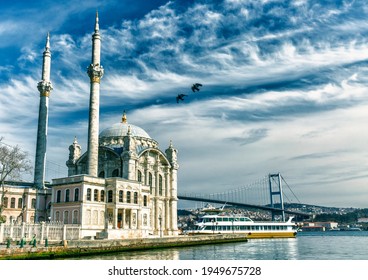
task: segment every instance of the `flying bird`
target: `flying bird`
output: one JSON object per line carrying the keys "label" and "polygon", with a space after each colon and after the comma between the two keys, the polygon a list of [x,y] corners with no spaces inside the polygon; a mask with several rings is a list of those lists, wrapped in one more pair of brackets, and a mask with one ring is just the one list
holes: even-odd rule
{"label": "flying bird", "polygon": [[199,87],[202,87],[202,84],[198,83],[194,83],[196,84],[193,84],[191,88],[193,92],[199,91],[200,90]]}
{"label": "flying bird", "polygon": [[176,98],[177,103],[179,103],[179,99],[180,100],[184,101],[184,96],[188,96],[184,94],[178,94],[178,96]]}

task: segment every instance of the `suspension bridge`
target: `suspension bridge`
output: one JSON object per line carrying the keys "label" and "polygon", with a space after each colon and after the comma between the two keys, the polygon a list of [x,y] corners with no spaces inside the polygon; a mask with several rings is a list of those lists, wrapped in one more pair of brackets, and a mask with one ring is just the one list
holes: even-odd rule
{"label": "suspension bridge", "polygon": [[243,208],[264,210],[271,212],[273,221],[279,215],[283,221],[285,219],[285,214],[289,214],[304,218],[311,216],[313,214],[284,208],[284,202],[285,198],[290,203],[301,203],[291,188],[279,172],[275,174],[270,174],[250,184],[238,188],[226,190],[226,191],[207,194],[189,193],[183,193],[178,195],[178,199],[185,200],[218,204],[238,207]]}

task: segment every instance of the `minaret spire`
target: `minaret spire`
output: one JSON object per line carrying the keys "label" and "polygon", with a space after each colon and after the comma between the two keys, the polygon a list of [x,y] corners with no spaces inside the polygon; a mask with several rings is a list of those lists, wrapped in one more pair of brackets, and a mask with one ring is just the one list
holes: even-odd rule
{"label": "minaret spire", "polygon": [[96,11],[96,15],[95,28],[95,33],[99,33],[99,24],[98,11]]}
{"label": "minaret spire", "polygon": [[35,164],[34,181],[36,188],[40,189],[44,189],[45,173],[46,154],[47,138],[48,114],[49,101],[49,97],[52,90],[52,85],[50,79],[51,61],[50,40],[50,36],[48,33],[47,35],[44,53],[43,55],[42,80],[38,83],[37,87],[40,93],[39,115],[38,120],[38,129],[37,136],[36,153]]}
{"label": "minaret spire", "polygon": [[99,133],[99,110],[100,88],[100,80],[104,74],[103,68],[100,63],[101,37],[99,31],[99,24],[98,13],[96,12],[95,32],[92,36],[92,61],[88,68],[87,72],[90,79],[90,94],[89,117],[88,140],[88,173],[89,175],[97,177],[98,167],[98,149],[99,141],[98,137]]}

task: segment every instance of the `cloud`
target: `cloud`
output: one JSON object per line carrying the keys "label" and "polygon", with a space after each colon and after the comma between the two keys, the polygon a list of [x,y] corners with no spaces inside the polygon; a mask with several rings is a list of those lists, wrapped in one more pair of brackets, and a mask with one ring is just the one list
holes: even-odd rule
{"label": "cloud", "polygon": [[257,129],[252,129],[248,132],[243,132],[243,135],[245,136],[239,137],[230,137],[226,139],[232,142],[239,143],[241,146],[250,144],[258,141],[266,137],[267,135],[267,129],[264,129],[261,128]]}
{"label": "cloud", "polygon": [[[49,139],[47,156],[50,163],[49,179],[56,175],[56,170],[64,171],[69,146],[76,135],[85,150],[88,117],[89,81],[85,68],[90,64],[91,41],[95,9],[99,8],[102,43],[102,64],[106,72],[101,81],[101,100],[100,128],[103,129],[120,120],[123,110],[127,110],[128,121],[145,129],[165,149],[171,139],[179,151],[180,166],[179,181],[185,190],[209,192],[244,184],[268,173],[279,171],[297,187],[297,191],[312,202],[328,200],[317,196],[319,190],[326,192],[352,185],[355,191],[364,189],[365,147],[368,136],[364,131],[367,107],[368,63],[368,26],[365,22],[368,12],[364,1],[253,1],[228,0],[224,1],[173,1],[156,4],[139,1],[127,6],[125,1],[108,1],[102,6],[96,1],[58,3],[43,7],[46,13],[38,14],[38,4],[28,4],[18,10],[18,21],[14,19],[14,7],[4,6],[0,32],[8,40],[2,40],[2,58],[0,86],[0,121],[7,140],[23,145],[28,151],[34,149],[39,97],[36,84],[41,76],[42,56],[46,33],[51,31],[52,71],[51,77],[54,87],[50,97]],[[192,93],[190,87],[193,82],[200,82],[204,85],[199,93]],[[174,97],[179,93],[188,93],[185,102],[177,104]],[[365,203],[353,196],[357,205]]]}

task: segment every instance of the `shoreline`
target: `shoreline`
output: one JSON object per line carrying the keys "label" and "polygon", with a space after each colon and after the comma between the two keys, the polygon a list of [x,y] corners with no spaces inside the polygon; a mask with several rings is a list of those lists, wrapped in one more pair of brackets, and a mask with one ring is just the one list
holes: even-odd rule
{"label": "shoreline", "polygon": [[51,244],[47,247],[42,247],[42,245],[37,243],[38,247],[33,247],[27,244],[25,247],[21,248],[13,246],[10,248],[0,248],[0,260],[23,260],[52,259],[59,259],[85,256],[89,255],[108,254],[117,252],[161,249],[177,247],[183,247],[199,245],[217,244],[235,242],[247,242],[248,240],[247,236],[243,234],[215,234],[202,236],[202,235],[166,237],[129,239],[123,240],[78,240],[64,241],[62,246],[60,243],[55,244]]}

